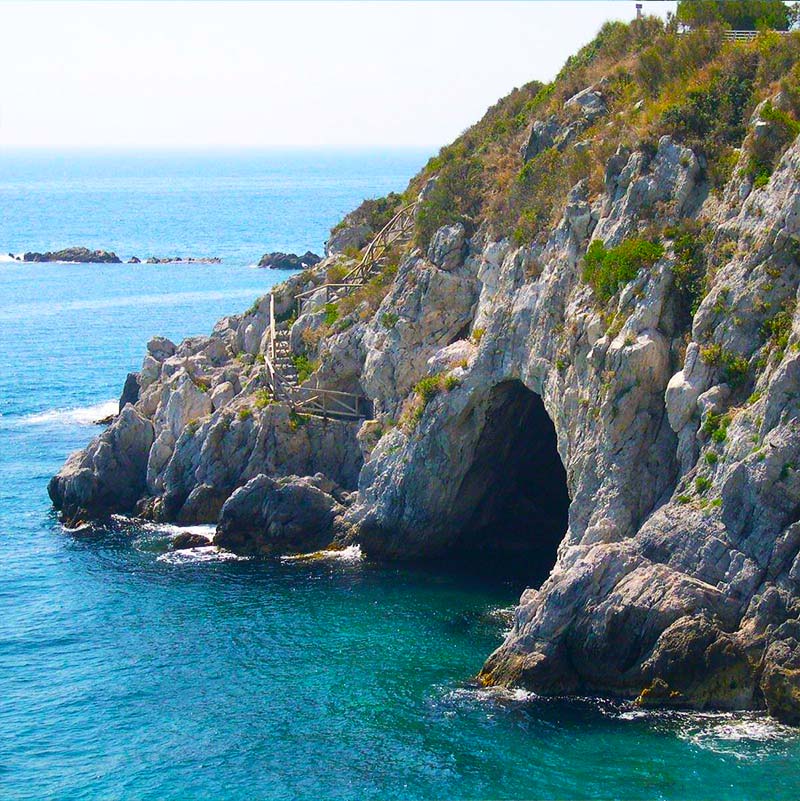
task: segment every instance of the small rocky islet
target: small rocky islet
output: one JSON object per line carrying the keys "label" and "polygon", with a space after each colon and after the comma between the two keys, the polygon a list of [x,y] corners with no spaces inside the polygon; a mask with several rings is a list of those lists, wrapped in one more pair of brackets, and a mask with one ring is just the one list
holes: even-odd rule
{"label": "small rocky islet", "polygon": [[[113,251],[99,250],[91,250],[85,247],[72,247],[56,251],[37,252],[33,251],[27,252],[19,256],[9,253],[10,257],[18,261],[37,263],[48,262],[77,263],[120,264],[124,263]],[[220,264],[223,260],[218,257],[158,257],[152,256],[143,260],[133,255],[126,263],[131,264],[172,264],[177,263],[200,264]]]}
{"label": "small rocky islet", "polygon": [[9,254],[13,258],[25,262],[56,262],[122,264],[122,260],[113,252],[104,250],[91,250],[85,247],[70,247],[58,251],[36,252],[26,252],[20,257]]}
{"label": "small rocky islet", "polygon": [[[72,247],[56,251],[48,251],[44,252],[30,251],[19,256],[9,253],[9,257],[18,261],[37,263],[48,262],[122,264],[124,262],[113,251],[93,250],[83,247]],[[306,269],[317,265],[321,260],[320,256],[308,250],[302,255],[277,251],[264,254],[257,263],[257,267],[284,270],[293,270]],[[131,264],[222,264],[221,257],[184,257],[180,256],[164,257],[151,256],[143,259],[133,255],[125,263]]]}
{"label": "small rocky islet", "polygon": [[[289,278],[243,313],[220,319],[210,336],[149,341],[141,370],[129,376],[117,419],[97,438],[70,458],[48,486],[53,503],[68,523],[122,513],[178,524],[216,523],[215,543],[242,554],[285,555],[358,544],[371,559],[402,560],[503,553],[545,569],[547,580],[523,592],[504,642],[487,660],[479,677],[482,684],[525,687],[543,695],[594,694],[637,700],[640,705],[709,709],[764,709],[789,724],[800,722],[800,235],[800,34],[731,43],[715,28],[678,33],[647,17],[629,24],[611,23],[547,85],[533,82],[511,92],[413,178],[405,194],[366,202],[334,229],[322,260]],[[299,384],[368,398],[370,417],[346,420],[306,414],[270,393],[271,306],[275,310]],[[356,291],[333,297],[325,284],[339,285],[365,257],[364,248],[398,210],[413,203],[414,234],[390,247]]]}
{"label": "small rocky islet", "polygon": [[278,251],[265,254],[261,257],[256,267],[273,269],[290,270],[306,269],[316,265],[321,261],[321,257],[311,251],[299,256],[293,253],[286,253]]}

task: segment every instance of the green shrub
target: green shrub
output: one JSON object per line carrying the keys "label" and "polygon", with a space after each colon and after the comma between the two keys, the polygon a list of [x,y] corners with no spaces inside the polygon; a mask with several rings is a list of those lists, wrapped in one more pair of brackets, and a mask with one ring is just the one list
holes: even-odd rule
{"label": "green shrub", "polygon": [[324,307],[325,316],[324,317],[324,325],[331,326],[336,322],[339,316],[339,311],[335,303],[326,303]]}
{"label": "green shrub", "polygon": [[306,354],[292,355],[292,361],[297,372],[298,380],[299,384],[305,382],[316,370],[319,366],[318,362],[310,359]]}
{"label": "green shrub", "polygon": [[719,458],[716,452],[710,451],[705,453],[705,460],[708,464],[712,466],[718,463]]}
{"label": "green shrub", "polygon": [[523,165],[514,182],[507,191],[508,196],[506,205],[496,211],[494,220],[500,230],[505,232],[513,229],[513,240],[519,245],[534,241],[539,234],[549,226],[555,209],[561,206],[570,186],[568,175],[564,167],[565,156],[552,146],[543,151]]}
{"label": "green shrub", "polygon": [[658,126],[660,132],[667,133],[677,140],[707,157],[710,175],[715,175],[719,161],[730,157],[730,148],[739,146],[745,136],[747,119],[753,105],[756,73],[759,65],[758,53],[749,50],[736,48],[717,67],[710,79],[688,89],[683,97],[663,110]]}
{"label": "green shrub", "polygon": [[662,244],[644,239],[632,238],[609,250],[599,239],[592,242],[587,251],[584,261],[583,279],[592,286],[599,301],[606,302],[612,298],[622,286],[635,278],[641,268],[651,266],[660,259],[664,251]]}
{"label": "green shrub", "polygon": [[719,344],[714,343],[701,348],[700,352],[701,360],[708,365],[720,368],[722,372],[722,379],[734,388],[742,385],[747,379],[749,372],[749,363],[746,358],[725,349]]}
{"label": "green shrub", "polygon": [[712,439],[715,443],[720,444],[726,441],[727,435],[727,430],[731,421],[730,415],[715,414],[708,414],[700,430]]}
{"label": "green shrub", "polygon": [[789,113],[773,107],[771,102],[767,101],[760,112],[760,118],[769,123],[769,135],[760,137],[752,141],[750,156],[748,162],[748,170],[753,180],[753,185],[756,190],[767,185],[774,169],[787,146],[800,134],[800,122],[796,121]]}
{"label": "green shrub", "polygon": [[365,200],[350,214],[331,229],[331,234],[335,233],[352,224],[366,223],[373,231],[377,232],[387,224],[397,211],[402,202],[402,196],[391,191],[387,196]]}
{"label": "green shrub", "polygon": [[342,283],[344,278],[350,270],[348,268],[344,263],[338,262],[329,267],[326,272],[326,281],[329,283]]}
{"label": "green shrub", "polygon": [[255,314],[259,311],[260,304],[264,300],[266,296],[261,296],[255,300],[245,313],[245,316],[251,316]]}
{"label": "green shrub", "polygon": [[456,376],[452,374],[448,374],[443,381],[443,386],[446,391],[449,392],[459,387],[461,383],[460,379]]}
{"label": "green shrub", "polygon": [[748,378],[749,370],[749,363],[746,358],[737,354],[730,353],[726,353],[723,368],[723,378],[726,383],[735,388],[744,384]]}
{"label": "green shrub", "polygon": [[753,31],[767,28],[777,30],[787,30],[790,22],[789,9],[782,0],[678,0],[676,15],[678,21],[694,27],[720,24],[734,30],[748,30]]}
{"label": "green shrub", "polygon": [[768,339],[768,349],[779,360],[784,356],[792,331],[792,323],[795,307],[795,301],[792,297],[785,305],[782,310],[769,319],[765,321],[761,330]]}
{"label": "green shrub", "polygon": [[711,480],[705,476],[697,476],[695,479],[695,488],[698,494],[702,495],[705,494],[712,484]]}
{"label": "green shrub", "polygon": [[264,409],[274,401],[268,389],[263,388],[256,391],[254,403],[257,409]]}
{"label": "green shrub", "polygon": [[425,406],[442,390],[441,375],[434,375],[422,379],[415,385],[414,390],[417,395]]}
{"label": "green shrub", "polygon": [[238,412],[238,418],[240,421],[244,421],[248,419],[252,416],[252,410],[248,407],[242,407]]}
{"label": "green shrub", "polygon": [[388,329],[392,329],[396,324],[399,320],[399,315],[394,313],[386,312],[381,317],[381,322],[384,327]]}
{"label": "green shrub", "polygon": [[291,430],[295,431],[299,428],[307,424],[309,420],[309,415],[300,414],[293,409],[289,413],[289,425]]}
{"label": "green shrub", "polygon": [[689,220],[684,220],[678,225],[665,229],[665,237],[672,239],[676,262],[673,268],[674,287],[678,294],[681,327],[689,326],[704,296],[707,262],[699,224]]}
{"label": "green shrub", "polygon": [[415,239],[420,246],[427,248],[435,231],[445,225],[461,222],[470,227],[480,211],[482,203],[482,165],[479,159],[459,152],[459,148],[455,148],[444,157],[435,182],[418,208],[417,213]]}
{"label": "green shrub", "polygon": [[402,426],[407,430],[411,429],[420,421],[427,406],[435,397],[443,391],[451,392],[461,384],[456,376],[440,373],[432,376],[428,376],[420,380],[414,387],[415,401],[407,411],[401,421]]}
{"label": "green shrub", "polygon": [[470,338],[475,345],[479,345],[485,333],[485,328],[474,328]]}

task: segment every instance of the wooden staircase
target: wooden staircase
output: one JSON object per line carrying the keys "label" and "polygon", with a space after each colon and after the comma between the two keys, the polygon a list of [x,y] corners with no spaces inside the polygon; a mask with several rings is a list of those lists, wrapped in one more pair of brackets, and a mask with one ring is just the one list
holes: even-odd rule
{"label": "wooden staircase", "polygon": [[[291,350],[289,323],[276,321],[274,295],[270,294],[269,344],[265,358],[265,380],[273,400],[288,403],[293,412],[331,419],[352,420],[372,417],[372,405],[369,399],[361,395],[322,388],[301,386]],[[324,291],[326,303],[345,297],[364,285],[387,265],[390,246],[408,241],[413,231],[416,201],[397,212],[368,245],[361,260],[339,283],[326,283],[295,296],[299,316],[306,301],[312,296]]]}
{"label": "wooden staircase", "polygon": [[368,244],[360,261],[339,283],[326,283],[296,295],[298,317],[308,299],[325,290],[325,303],[345,297],[364,285],[387,265],[390,249],[393,245],[408,242],[413,232],[417,201],[401,208]]}

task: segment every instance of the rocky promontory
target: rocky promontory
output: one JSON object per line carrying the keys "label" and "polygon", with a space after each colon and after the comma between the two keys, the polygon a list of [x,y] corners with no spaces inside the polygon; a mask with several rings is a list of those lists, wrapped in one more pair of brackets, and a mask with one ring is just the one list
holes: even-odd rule
{"label": "rocky promontory", "polygon": [[[209,337],[152,341],[119,418],[50,480],[50,496],[67,521],[125,512],[156,520],[217,523],[216,542],[238,552],[271,555],[358,544],[371,559],[442,559],[449,555],[508,556],[531,570],[510,631],[478,677],[486,685],[521,686],[544,695],[603,694],[649,706],[767,710],[784,721],[800,723],[800,192],[800,34],[762,34],[753,42],[727,42],[715,28],[680,34],[647,17],[630,25],[610,24],[547,85],[532,83],[513,91],[422,170],[405,191],[346,219],[332,234],[326,259],[275,288],[275,315],[289,330],[290,353],[301,387],[340,390],[370,399],[371,419],[344,421],[302,414],[265,390],[270,298],[219,322]],[[348,273],[369,237],[399,208],[417,200],[413,238],[389,249],[366,284],[340,299],[313,290]],[[295,318],[295,294],[309,297]]]}

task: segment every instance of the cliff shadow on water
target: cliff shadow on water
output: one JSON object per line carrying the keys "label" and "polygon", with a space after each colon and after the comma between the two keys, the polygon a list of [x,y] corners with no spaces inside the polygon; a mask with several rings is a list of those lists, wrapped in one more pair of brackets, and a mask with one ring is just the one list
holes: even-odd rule
{"label": "cliff shadow on water", "polygon": [[485,568],[510,576],[523,574],[529,583],[538,586],[546,579],[555,563],[558,546],[567,531],[569,503],[566,472],[558,452],[555,428],[540,397],[517,379],[496,384],[489,395],[484,424],[474,452],[474,459],[464,478],[456,499],[455,519],[467,520],[452,551],[463,554],[464,561],[477,561]]}

